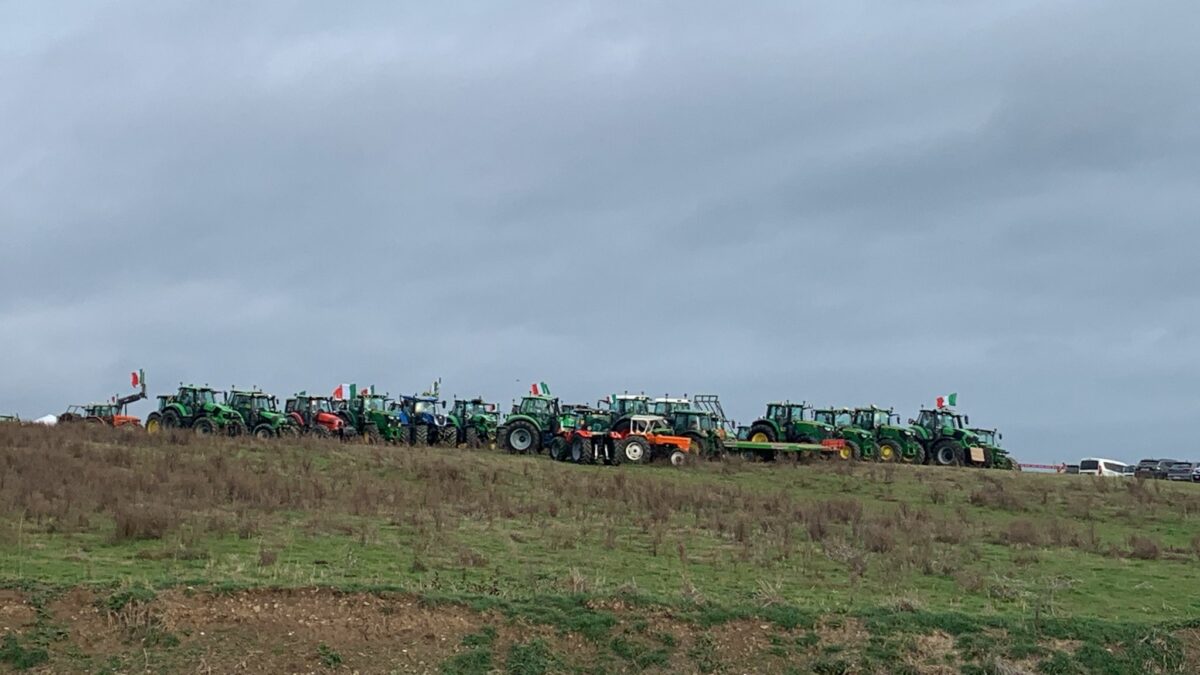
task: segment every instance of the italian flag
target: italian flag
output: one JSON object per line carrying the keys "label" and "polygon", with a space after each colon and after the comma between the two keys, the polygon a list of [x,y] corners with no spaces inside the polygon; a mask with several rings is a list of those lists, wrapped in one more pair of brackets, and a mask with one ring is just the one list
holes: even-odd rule
{"label": "italian flag", "polygon": [[936,408],[953,407],[957,405],[957,393],[953,393],[946,395],[936,397]]}
{"label": "italian flag", "polygon": [[[333,398],[339,400],[346,400],[355,398],[359,394],[359,390],[356,384],[339,384],[332,393]],[[364,394],[370,390],[364,389]]]}
{"label": "italian flag", "polygon": [[140,369],[131,373],[131,384],[132,388],[137,388],[145,383],[144,372],[142,369]]}
{"label": "italian flag", "polygon": [[550,390],[547,384],[543,382],[533,383],[531,387],[531,391],[534,396],[550,396]]}

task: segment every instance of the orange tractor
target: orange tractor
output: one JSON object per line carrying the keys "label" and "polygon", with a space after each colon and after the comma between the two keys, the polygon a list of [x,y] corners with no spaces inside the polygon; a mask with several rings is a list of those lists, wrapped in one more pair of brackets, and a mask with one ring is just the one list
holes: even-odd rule
{"label": "orange tractor", "polygon": [[608,435],[615,447],[614,457],[620,462],[647,463],[658,457],[667,456],[672,465],[678,466],[683,464],[691,451],[691,439],[685,436],[674,435],[672,428],[663,417],[652,415],[634,415],[617,423]]}
{"label": "orange tractor", "polygon": [[127,413],[127,405],[146,398],[146,387],[143,370],[131,373],[131,383],[134,388],[140,387],[140,391],[124,397],[115,396],[108,402],[69,406],[66,412],[58,416],[58,423],[70,423],[82,421],[97,424],[103,424],[116,428],[141,428],[141,419]]}

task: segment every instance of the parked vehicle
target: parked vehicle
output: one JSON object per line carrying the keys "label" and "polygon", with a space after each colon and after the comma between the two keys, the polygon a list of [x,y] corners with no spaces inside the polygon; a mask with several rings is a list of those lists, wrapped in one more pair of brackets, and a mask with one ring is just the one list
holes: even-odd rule
{"label": "parked vehicle", "polygon": [[1068,464],[1064,466],[1064,473],[1076,475],[1080,473],[1080,465],[1076,464]]}
{"label": "parked vehicle", "polygon": [[1198,465],[1192,470],[1191,478],[1192,482],[1200,482],[1200,465]]}
{"label": "parked vehicle", "polygon": [[322,438],[335,437],[348,440],[357,436],[357,431],[338,415],[332,398],[324,396],[311,396],[301,391],[285,401],[285,413],[303,433]]}
{"label": "parked vehicle", "polygon": [[1171,481],[1190,481],[1194,470],[1198,465],[1192,462],[1176,462],[1169,467],[1167,479]]}
{"label": "parked vehicle", "polygon": [[1138,464],[1135,471],[1135,476],[1139,478],[1156,479],[1166,479],[1170,466],[1181,460],[1169,459],[1143,459]]}
{"label": "parked vehicle", "polygon": [[249,430],[257,438],[266,439],[289,435],[299,435],[299,430],[293,418],[279,410],[277,398],[256,389],[246,390],[233,389],[225,393],[225,404],[239,414]]}
{"label": "parked vehicle", "polygon": [[1087,475],[1108,476],[1123,476],[1127,464],[1114,460],[1102,458],[1083,458],[1079,464],[1079,473]]}
{"label": "parked vehicle", "polygon": [[1136,467],[1135,465],[1127,465],[1123,472],[1123,477],[1131,478],[1135,477]]}
{"label": "parked vehicle", "polygon": [[217,401],[217,392],[208,386],[180,385],[175,395],[158,395],[158,409],[148,415],[146,422],[146,430],[151,433],[156,433],[162,429],[189,428],[202,435],[220,432],[234,437],[247,432],[243,417],[232,408]]}

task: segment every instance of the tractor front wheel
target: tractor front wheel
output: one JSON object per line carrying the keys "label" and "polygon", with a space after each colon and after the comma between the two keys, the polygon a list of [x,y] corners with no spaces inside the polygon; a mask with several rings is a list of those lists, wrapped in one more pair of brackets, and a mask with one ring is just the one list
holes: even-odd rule
{"label": "tractor front wheel", "polygon": [[456,426],[448,425],[438,429],[438,444],[450,448],[456,448],[458,444],[458,430]]}
{"label": "tractor front wheel", "polygon": [[878,446],[878,460],[885,463],[891,463],[900,461],[903,456],[903,452],[898,442],[893,440],[882,440]]}
{"label": "tractor front wheel", "polygon": [[256,438],[262,440],[266,440],[274,438],[276,434],[275,430],[268,424],[264,423],[259,425],[254,428],[253,435]]}
{"label": "tractor front wheel", "polygon": [[517,420],[506,430],[505,441],[510,453],[517,454],[524,454],[539,451],[538,433],[535,427],[527,421]]}
{"label": "tractor front wheel", "polygon": [[934,446],[933,451],[933,461],[940,466],[961,466],[963,462],[963,454],[960,445],[953,441],[947,440],[941,442]]}
{"label": "tractor front wheel", "polygon": [[465,444],[468,448],[477,449],[483,446],[480,438],[479,430],[473,426],[468,426],[465,432]]}
{"label": "tractor front wheel", "polygon": [[153,412],[147,419],[145,425],[146,432],[150,434],[158,434],[162,429],[162,423],[161,416]]}
{"label": "tractor front wheel", "polygon": [[862,456],[861,450],[857,443],[853,441],[846,440],[844,444],[837,452],[837,457],[844,461],[856,460],[861,460]]}
{"label": "tractor front wheel", "polygon": [[617,450],[624,461],[637,464],[649,462],[651,458],[651,447],[647,439],[639,435],[632,435],[623,439],[618,443]]}
{"label": "tractor front wheel", "polygon": [[687,455],[683,452],[679,450],[674,450],[671,454],[669,459],[672,466],[682,466],[687,460]]}
{"label": "tractor front wheel", "polygon": [[415,427],[414,434],[414,445],[423,447],[430,445],[430,439],[429,426],[424,424],[420,424]]}
{"label": "tractor front wheel", "polygon": [[198,435],[205,436],[213,434],[216,430],[216,426],[210,418],[204,418],[197,419],[193,425],[194,432]]}
{"label": "tractor front wheel", "polygon": [[319,424],[309,428],[309,434],[318,438],[325,439],[329,438],[332,434],[328,428]]}
{"label": "tractor front wheel", "polygon": [[224,430],[227,436],[233,437],[237,437],[245,434],[247,431],[245,424],[240,420],[234,419],[227,423]]}
{"label": "tractor front wheel", "polygon": [[183,425],[181,419],[178,413],[172,409],[168,409],[162,414],[161,419],[162,427],[168,429],[179,428]]}
{"label": "tractor front wheel", "polygon": [[751,427],[748,436],[749,441],[757,443],[762,443],[775,442],[777,439],[774,429],[768,424],[756,424]]}
{"label": "tractor front wheel", "polygon": [[570,454],[570,458],[574,463],[581,464],[594,464],[594,459],[592,451],[591,453],[590,443],[581,436],[576,436],[571,443]]}

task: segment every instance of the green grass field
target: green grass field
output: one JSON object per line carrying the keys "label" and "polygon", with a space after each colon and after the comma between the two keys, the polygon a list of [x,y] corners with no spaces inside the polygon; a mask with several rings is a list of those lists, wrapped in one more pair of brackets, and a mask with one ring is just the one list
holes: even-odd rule
{"label": "green grass field", "polygon": [[[0,428],[0,575],[17,610],[0,655],[9,666],[64,671],[176,670],[223,662],[221,654],[255,652],[254,635],[276,635],[300,607],[330,624],[278,654],[259,644],[258,668],[416,672],[1196,672],[1196,619],[1200,617],[1200,485],[865,464],[707,463],[684,467],[584,467],[486,452],[307,443],[288,445],[11,426]],[[338,608],[349,598],[380,609],[353,619]],[[417,616],[430,625],[405,638],[396,626]],[[97,642],[82,637],[88,615],[107,638]],[[339,627],[377,625],[375,637]],[[275,603],[275,613],[245,609]]]}

